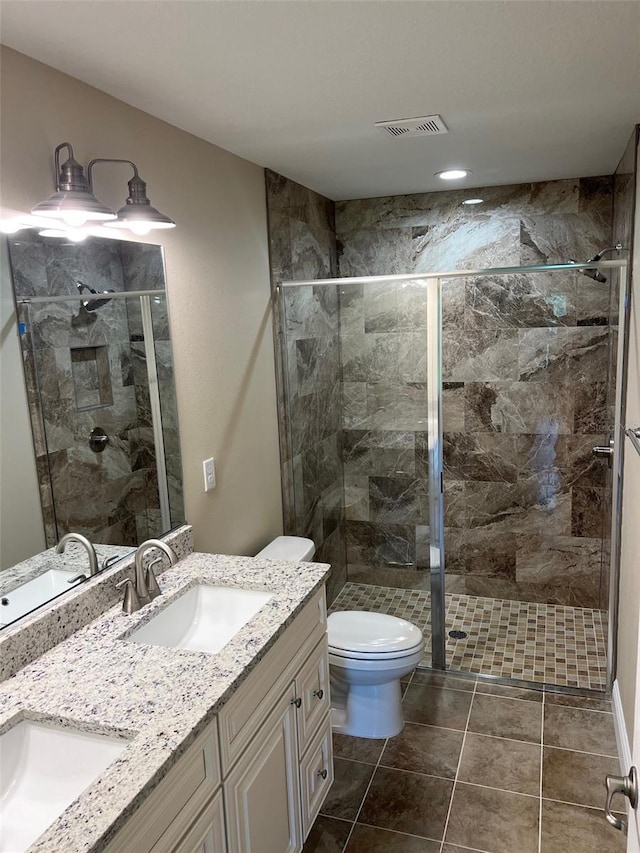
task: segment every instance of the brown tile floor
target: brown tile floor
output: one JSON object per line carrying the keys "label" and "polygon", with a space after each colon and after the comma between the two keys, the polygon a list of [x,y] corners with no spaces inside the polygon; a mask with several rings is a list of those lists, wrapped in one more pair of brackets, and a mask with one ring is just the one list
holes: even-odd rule
{"label": "brown tile floor", "polygon": [[[606,682],[606,652],[607,614],[602,611],[556,605],[495,599],[461,594],[446,594],[446,630],[456,629],[466,632],[466,638],[458,640],[448,637],[446,643],[447,664],[450,669],[464,672],[604,691]],[[350,582],[345,585],[330,610],[373,610],[401,617],[413,622],[423,631],[427,640],[424,665],[431,666],[430,629],[431,619],[429,591],[407,590]]]}
{"label": "brown tile floor", "polygon": [[625,837],[606,823],[603,810],[605,774],[619,772],[610,702],[521,689],[434,674],[414,673],[404,686],[405,730],[389,740],[370,740],[334,735],[335,782],[304,847],[304,853],[511,853],[625,853]]}

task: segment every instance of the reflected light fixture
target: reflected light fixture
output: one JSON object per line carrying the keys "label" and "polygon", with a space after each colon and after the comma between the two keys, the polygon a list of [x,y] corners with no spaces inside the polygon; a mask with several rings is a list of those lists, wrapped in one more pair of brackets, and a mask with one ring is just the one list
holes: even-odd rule
{"label": "reflected light fixture", "polygon": [[462,204],[471,206],[472,205],[476,205],[480,204],[484,202],[484,199],[480,198],[470,198],[462,201]]}
{"label": "reflected light fixture", "polygon": [[89,185],[92,186],[92,169],[96,163],[126,163],[133,169],[134,174],[128,183],[129,193],[124,206],[118,210],[116,219],[104,223],[110,227],[130,229],[134,234],[143,236],[155,229],[165,229],[175,227],[175,222],[152,206],[146,192],[146,183],[139,175],[137,167],[132,161],[120,159],[111,159],[100,158],[90,161],[88,168]]}
{"label": "reflected light fixture", "polygon": [[450,169],[436,172],[435,175],[443,180],[455,180],[464,178],[471,174],[471,170],[459,169]]}
{"label": "reflected light fixture", "polygon": [[[83,239],[86,234],[81,235],[77,230],[86,224],[109,225],[115,228],[128,229],[135,234],[144,235],[155,229],[175,227],[175,222],[152,206],[146,192],[146,184],[140,176],[136,165],[129,160],[100,158],[92,160],[88,166],[86,179],[82,166],[75,160],[71,145],[65,141],[56,147],[54,155],[56,178],[56,192],[33,208],[31,212],[35,217],[45,217],[50,220],[60,221],[60,229],[63,233],[55,234],[56,228],[46,228],[48,233],[40,232],[44,236],[64,236],[76,241]],[[128,181],[129,194],[123,207],[116,213],[97,199],[93,192],[92,169],[98,163],[125,163],[133,169],[133,177]],[[68,158],[60,166],[60,151],[67,148]],[[64,232],[64,226],[76,230],[75,234]]]}
{"label": "reflected light fixture", "polygon": [[[33,208],[31,212],[34,216],[39,216],[61,220],[70,227],[80,227],[88,221],[100,222],[116,218],[116,214],[109,208],[101,203],[93,194],[85,176],[81,165],[75,160],[71,145],[66,142],[56,146],[54,157],[56,177],[56,192]],[[60,167],[60,151],[65,147],[68,151],[68,157]]]}
{"label": "reflected light fixture", "polygon": [[0,220],[0,232],[8,235],[13,234],[28,227],[28,226],[22,223],[19,219],[11,218],[12,219]]}
{"label": "reflected light fixture", "polygon": [[58,229],[48,228],[43,230],[39,231],[39,236],[53,238],[66,239],[78,243],[83,241],[88,236],[88,232],[77,228]]}

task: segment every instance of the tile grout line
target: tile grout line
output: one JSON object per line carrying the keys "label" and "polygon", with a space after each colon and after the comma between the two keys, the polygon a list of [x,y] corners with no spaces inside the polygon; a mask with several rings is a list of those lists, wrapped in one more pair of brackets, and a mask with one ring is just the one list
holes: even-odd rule
{"label": "tile grout line", "polygon": [[540,771],[539,776],[540,780],[539,787],[539,817],[538,840],[538,853],[541,853],[542,849],[542,820],[543,798],[543,773],[544,751],[544,735],[546,694],[543,691],[541,714],[541,732],[540,755]]}
{"label": "tile grout line", "polygon": [[[351,824],[351,828],[342,848],[342,853],[345,853],[355,829],[359,818],[370,788],[374,777],[382,759],[385,750],[389,742],[389,738],[385,738],[384,744],[380,752],[377,763],[374,767],[368,784],[356,815]],[[416,670],[414,669],[408,682],[407,685],[402,692],[402,697],[403,699],[412,681]]]}
{"label": "tile grout line", "polygon": [[[377,762],[372,773],[371,777],[361,801],[360,805],[354,819],[349,833],[342,849],[342,853],[345,853],[346,850],[356,826],[359,817],[361,813],[376,773],[389,740],[389,738],[386,738]],[[413,672],[408,683],[410,684],[413,677]]]}
{"label": "tile grout line", "polygon": [[440,853],[443,853],[446,835],[448,827],[453,804],[454,797],[462,760],[471,715],[476,694],[477,683],[476,681],[473,691],[468,713],[461,747],[454,780],[451,792],[450,801],[443,829],[442,839],[440,847]]}

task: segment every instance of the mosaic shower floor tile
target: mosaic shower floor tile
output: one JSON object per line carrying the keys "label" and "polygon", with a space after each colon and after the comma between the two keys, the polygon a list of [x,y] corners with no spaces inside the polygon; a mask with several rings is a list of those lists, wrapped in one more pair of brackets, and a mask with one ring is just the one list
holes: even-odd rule
{"label": "mosaic shower floor tile", "polygon": [[[555,605],[486,598],[463,594],[446,594],[446,631],[463,631],[467,637],[457,639],[447,636],[446,647],[448,668],[452,670],[578,688],[604,690],[606,685],[606,656],[607,614],[603,611]],[[427,639],[423,663],[430,667],[431,643],[430,639],[431,617],[430,593],[419,590],[407,590],[347,582],[333,604],[330,610],[372,610],[404,618],[420,627]]]}

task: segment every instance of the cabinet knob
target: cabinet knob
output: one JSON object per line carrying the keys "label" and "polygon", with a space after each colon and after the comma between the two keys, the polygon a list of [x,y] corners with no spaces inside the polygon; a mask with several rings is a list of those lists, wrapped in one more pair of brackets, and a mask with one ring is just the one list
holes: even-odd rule
{"label": "cabinet knob", "polygon": [[296,706],[294,707],[299,708],[300,708],[302,704],[302,700],[299,696],[298,698],[294,699],[291,700],[291,704]]}
{"label": "cabinet knob", "polygon": [[313,695],[319,699],[317,700],[322,700],[324,695],[324,693],[323,689],[319,689],[319,690],[313,692]]}
{"label": "cabinet knob", "polygon": [[319,771],[318,772],[318,777],[319,775],[322,779],[326,779],[328,775],[328,770],[325,768]]}

